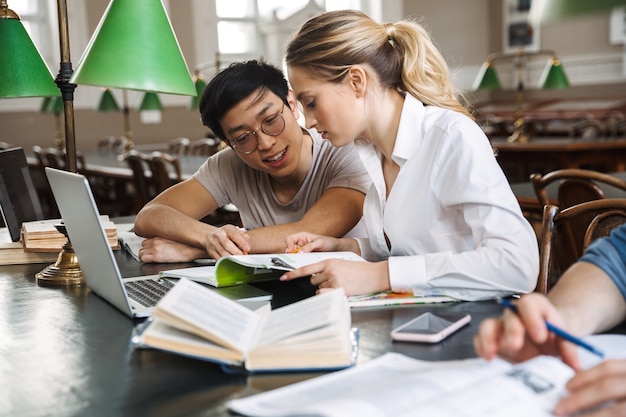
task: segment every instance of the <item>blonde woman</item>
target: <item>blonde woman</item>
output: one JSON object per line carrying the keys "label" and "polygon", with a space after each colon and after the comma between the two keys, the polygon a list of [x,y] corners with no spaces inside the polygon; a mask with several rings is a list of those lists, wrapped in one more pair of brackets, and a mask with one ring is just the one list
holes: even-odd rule
{"label": "blonde woman", "polygon": [[308,20],[289,44],[286,55],[289,80],[304,113],[307,128],[315,129],[336,146],[344,146],[354,142],[373,181],[365,200],[363,212],[369,239],[338,239],[306,233],[293,234],[287,238],[287,252],[299,247],[303,251],[354,251],[370,261],[366,263],[330,260],[292,271],[282,276],[283,281],[312,274],[311,282],[322,290],[340,286],[350,295],[386,290],[445,293],[468,301],[532,291],[536,284],[538,269],[538,248],[534,232],[524,217],[507,181],[494,156],[489,141],[459,100],[446,64],[424,28],[412,21],[380,24],[358,11],[344,10],[324,13]]}

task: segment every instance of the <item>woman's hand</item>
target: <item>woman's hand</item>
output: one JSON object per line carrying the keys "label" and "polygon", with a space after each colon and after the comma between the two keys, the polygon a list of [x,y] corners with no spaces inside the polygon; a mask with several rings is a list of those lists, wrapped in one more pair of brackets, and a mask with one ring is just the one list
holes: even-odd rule
{"label": "woman's hand", "polygon": [[539,355],[549,355],[561,357],[564,362],[576,369],[580,368],[576,346],[548,331],[545,321],[549,321],[558,327],[563,327],[563,321],[556,309],[545,296],[537,293],[525,295],[516,303],[517,313],[506,310],[500,319],[485,319],[480,325],[479,332],[473,341],[477,354],[485,359],[490,360],[499,355],[509,360],[517,362],[529,359]]}
{"label": "woman's hand", "polygon": [[388,290],[390,286],[388,277],[387,262],[381,262],[375,263],[359,261],[352,261],[337,259],[330,259],[320,262],[302,267],[288,272],[281,276],[280,280],[286,281],[302,277],[311,276],[310,280],[312,285],[317,286],[319,293],[335,288],[343,288],[347,296],[365,294]]}

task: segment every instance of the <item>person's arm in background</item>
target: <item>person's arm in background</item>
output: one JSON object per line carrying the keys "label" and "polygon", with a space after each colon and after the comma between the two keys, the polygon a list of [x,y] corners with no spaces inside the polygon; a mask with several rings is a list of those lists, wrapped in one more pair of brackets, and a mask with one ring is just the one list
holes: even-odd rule
{"label": "person's arm in background", "polygon": [[607,360],[587,370],[580,370],[577,347],[548,332],[544,320],[549,321],[581,336],[606,330],[626,319],[626,247],[624,240],[626,236],[626,225],[613,232],[610,238],[601,239],[590,246],[583,258],[564,273],[547,297],[536,293],[523,296],[517,304],[518,315],[507,311],[500,319],[486,319],[481,325],[475,343],[477,353],[488,360],[498,355],[515,361],[523,360],[540,354],[549,354],[559,356],[578,371],[566,386],[570,394],[559,402],[554,410],[557,415],[567,415],[594,408],[604,404],[607,408],[601,408],[589,415],[622,415],[626,409],[626,360]]}

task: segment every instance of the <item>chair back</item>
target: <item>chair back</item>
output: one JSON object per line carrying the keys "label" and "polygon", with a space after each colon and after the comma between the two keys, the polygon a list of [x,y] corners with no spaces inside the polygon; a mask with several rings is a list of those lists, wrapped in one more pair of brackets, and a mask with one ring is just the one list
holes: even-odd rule
{"label": "chair back", "polygon": [[189,152],[190,155],[201,156],[207,156],[207,157],[212,155],[221,149],[222,141],[216,137],[214,138],[202,138],[195,141],[191,144]]}
{"label": "chair back", "polygon": [[173,139],[169,142],[168,147],[168,153],[172,155],[184,155],[188,154],[191,141],[185,137],[180,137]]}
{"label": "chair back", "polygon": [[126,157],[126,162],[133,172],[133,183],[135,187],[137,208],[139,209],[161,192],[177,182],[182,181],[182,175],[179,161],[177,157],[164,153],[158,152],[154,152],[148,155],[135,150],[131,150]]}
{"label": "chair back", "polygon": [[626,198],[626,181],[612,175],[591,170],[579,169],[560,169],[551,172],[545,175],[538,173],[533,173],[530,178],[533,188],[541,206],[556,203],[548,198],[548,188],[552,183],[557,183],[557,200],[556,204],[562,209],[581,202],[604,198],[607,191],[611,191],[611,194],[617,195],[616,190],[620,193],[623,191]]}
{"label": "chair back", "polygon": [[[597,200],[587,201],[562,209],[550,204],[544,206],[541,241],[540,246],[540,269],[536,291],[546,294],[556,282],[561,274],[581,257],[586,249],[593,240],[601,237],[608,236],[613,229],[626,222],[626,198],[606,198]],[[574,231],[578,228],[583,227],[584,222],[580,219],[590,219],[584,226],[584,232],[582,236]]]}

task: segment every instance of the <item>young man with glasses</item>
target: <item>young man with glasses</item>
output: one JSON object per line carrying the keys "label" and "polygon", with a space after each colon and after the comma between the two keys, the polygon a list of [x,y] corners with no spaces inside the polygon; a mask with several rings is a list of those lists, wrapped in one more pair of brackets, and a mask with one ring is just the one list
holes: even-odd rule
{"label": "young man with glasses", "polygon": [[[139,254],[143,262],[170,262],[185,261],[208,256],[215,258],[230,254],[284,252],[286,235],[301,231],[342,236],[364,237],[364,228],[356,224],[361,220],[364,195],[370,184],[370,179],[353,146],[335,148],[316,131],[303,129],[297,121],[300,115],[295,99],[282,72],[271,65],[253,60],[232,65],[215,76],[204,91],[200,104],[201,121],[230,146],[208,159],[193,177],[168,189],[146,205],[137,216],[134,230],[137,234],[147,237]],[[230,202],[238,208],[244,229],[232,224],[217,228],[199,220]]]}

